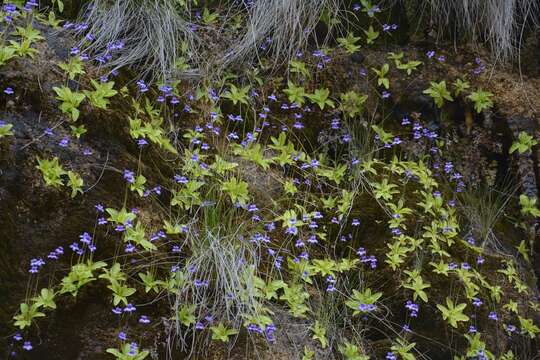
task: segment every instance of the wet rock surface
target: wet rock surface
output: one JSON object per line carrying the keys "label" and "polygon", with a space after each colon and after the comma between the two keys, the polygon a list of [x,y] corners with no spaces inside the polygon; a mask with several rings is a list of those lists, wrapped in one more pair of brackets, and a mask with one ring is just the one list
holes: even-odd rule
{"label": "wet rock surface", "polygon": [[[0,303],[7,305],[0,308],[0,347],[2,356],[10,351],[11,319],[19,303],[25,296],[30,258],[45,254],[59,246],[67,248],[82,232],[94,228],[96,216],[94,205],[107,199],[107,206],[118,207],[124,203],[122,169],[137,167],[138,151],[129,141],[123,123],[126,119],[115,111],[115,107],[121,111],[123,104],[113,104],[111,112],[95,112],[85,108],[81,120],[89,131],[82,141],[71,142],[63,148],[58,143],[70,133],[68,120],[59,112],[52,87],[64,82],[56,64],[66,58],[70,44],[69,39],[43,28],[46,41],[40,45],[37,61],[18,60],[3,68],[0,74],[0,89],[11,85],[16,90],[13,98],[2,97],[0,101],[0,118],[13,124],[15,136],[3,141],[0,150],[0,270]],[[519,131],[526,130],[531,133],[537,132],[537,110],[524,109],[522,104],[515,111],[503,100],[493,120],[477,117],[471,130],[466,122],[464,109],[446,109],[456,115],[450,119],[442,117],[422,91],[426,87],[427,79],[399,84],[393,92],[407,94],[394,101],[389,111],[395,122],[404,114],[420,111],[423,118],[430,118],[433,127],[441,130],[456,149],[451,155],[471,183],[482,181],[491,176],[494,184],[511,172],[520,180],[521,188],[529,195],[538,195],[538,162],[535,155],[510,159],[507,155],[509,146]],[[62,300],[58,310],[50,314],[35,334],[42,342],[39,351],[24,356],[29,359],[107,359],[103,354],[106,344],[112,343],[118,330],[115,318],[110,310],[110,298],[106,296],[102,285],[91,285],[74,299]],[[255,352],[260,359],[292,359],[304,350],[296,345],[310,342],[305,323],[292,319],[284,312],[275,318],[284,326],[271,353],[260,344],[252,344],[244,333],[239,341],[240,345],[232,351],[223,348],[209,349],[208,359],[222,359],[226,353],[232,359],[242,359]],[[84,178],[87,191],[72,201],[66,189],[56,190],[45,187],[36,166],[36,158],[51,155],[58,156],[61,163],[68,163]],[[381,54],[366,54],[365,59],[352,59],[352,63],[338,63],[342,70],[336,74],[336,87],[346,88],[347,82],[355,82],[359,90],[364,86],[361,75],[350,77],[360,63]],[[263,189],[261,196],[267,196],[278,187],[275,182],[248,169],[257,180],[253,183]],[[437,343],[428,346],[432,359],[447,359],[448,352],[437,353]],[[149,332],[141,336],[154,340],[157,348],[163,347],[162,334]],[[65,270],[69,265],[69,257],[58,261],[58,270]],[[536,223],[531,223],[531,237],[537,240]],[[405,150],[413,152],[418,151],[413,144],[405,144]],[[105,244],[98,251],[108,252],[110,248]],[[52,128],[53,135],[44,134],[47,128]],[[322,352],[318,356],[324,359],[328,354]]]}
{"label": "wet rock surface", "polygon": [[[11,336],[14,330],[11,323],[20,301],[25,298],[30,260],[36,257],[42,257],[62,245],[66,251],[82,232],[94,229],[97,214],[93,206],[107,199],[109,206],[122,206],[124,182],[118,172],[137,163],[137,155],[132,155],[125,142],[126,137],[110,132],[118,129],[114,123],[120,121],[114,112],[84,116],[80,119],[89,129],[89,135],[80,141],[70,141],[66,147],[58,145],[63,138],[70,135],[69,121],[57,109],[57,103],[52,87],[61,85],[63,80],[56,64],[67,54],[70,42],[64,42],[64,37],[45,32],[46,38],[55,40],[50,47],[48,42],[40,44],[40,56],[35,60],[17,60],[1,69],[0,76],[0,87],[14,87],[15,93],[12,98],[2,97],[0,118],[12,124],[15,135],[2,142],[0,150],[0,245],[0,302],[5,305],[0,310],[0,357],[4,358],[10,351]],[[107,341],[111,336],[110,331],[115,325],[109,309],[109,299],[104,298],[99,290],[90,288],[74,301],[68,300],[40,326],[36,336],[43,341],[40,352],[26,354],[28,359],[101,359],[98,348],[92,348],[92,343],[98,338]],[[41,174],[36,168],[38,158],[45,158],[52,154],[58,157],[61,164],[71,164],[69,169],[80,173],[85,182],[85,193],[72,200],[66,187],[59,189],[45,188]],[[69,254],[52,267],[48,274],[64,272],[70,263]],[[108,252],[107,247],[104,243],[98,251]],[[46,129],[51,129],[52,135],[46,135]],[[48,285],[40,281],[40,286]]]}

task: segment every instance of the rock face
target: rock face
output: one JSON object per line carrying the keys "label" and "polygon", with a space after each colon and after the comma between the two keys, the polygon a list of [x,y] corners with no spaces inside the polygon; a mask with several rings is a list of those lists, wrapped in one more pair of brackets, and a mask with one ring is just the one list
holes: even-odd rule
{"label": "rock face", "polygon": [[[13,124],[14,136],[1,140],[0,152],[0,305],[0,357],[7,358],[11,348],[13,330],[11,317],[16,313],[18,304],[25,298],[30,260],[62,246],[66,249],[85,231],[92,231],[97,216],[94,206],[106,200],[106,206],[121,207],[124,202],[124,182],[120,173],[124,169],[132,169],[139,166],[138,151],[129,139],[125,126],[126,119],[122,111],[126,108],[121,99],[113,103],[109,111],[82,110],[80,122],[86,125],[88,132],[81,141],[70,140],[64,147],[59,143],[70,134],[70,123],[60,111],[52,88],[66,83],[56,64],[66,59],[71,45],[68,38],[47,28],[39,27],[46,39],[38,46],[39,54],[34,60],[18,59],[3,67],[0,72],[0,88],[13,87],[15,95],[0,97],[0,119]],[[24,355],[28,359],[108,359],[104,352],[119,331],[116,320],[110,311],[110,294],[104,297],[103,285],[91,285],[74,299],[59,299],[58,310],[50,313],[33,335],[42,341],[38,350]],[[474,165],[470,177],[480,176],[479,161],[486,161],[486,154],[500,154],[508,149],[507,141],[495,134],[497,128],[477,127],[469,140],[465,139],[465,126],[463,122],[446,123],[437,117],[430,100],[421,94],[424,84],[416,84],[415,95],[409,93],[411,105],[401,99],[397,101],[398,112],[407,113],[420,108],[428,115],[434,114],[435,126],[445,129],[462,149],[454,153]],[[262,345],[239,341],[233,352],[216,346],[209,349],[208,359],[246,359],[255,354],[262,359],[293,359],[303,352],[303,344],[313,342],[310,338],[307,323],[293,319],[286,313],[276,309],[276,320],[281,322],[282,335],[278,337],[276,347],[269,351]],[[37,158],[49,157],[58,156],[60,163],[68,165],[85,179],[85,193],[71,200],[66,187],[57,190],[44,187],[41,175],[36,168]],[[258,188],[262,196],[271,196],[279,188],[279,184],[261,176],[254,169],[246,168],[250,183]],[[537,194],[534,170],[535,158],[528,158],[520,162],[520,168],[532,194]],[[48,268],[44,273],[59,281],[53,273],[66,270],[70,264],[69,254]],[[161,348],[160,333],[149,331],[141,336],[154,340],[157,348]],[[523,128],[520,119],[511,121],[510,127],[513,132]],[[49,276],[42,276],[29,285],[38,287],[48,285],[39,281]],[[108,253],[108,244],[99,244],[98,252]],[[330,358],[330,353],[320,351],[317,358]],[[437,349],[433,349],[429,356],[437,358]],[[164,358],[156,352],[153,358]],[[450,356],[446,353],[439,358],[444,359]],[[530,130],[537,129],[533,121]],[[51,129],[52,135],[46,133]]]}
{"label": "rock face", "polygon": [[[1,97],[0,119],[12,124],[14,136],[3,139],[0,149],[0,245],[0,319],[0,357],[7,358],[13,333],[12,318],[25,295],[30,259],[43,256],[61,245],[67,250],[70,244],[84,231],[91,231],[95,225],[96,213],[94,205],[106,198],[110,206],[122,206],[124,182],[118,172],[125,168],[136,168],[137,158],[132,155],[133,146],[123,143],[122,128],[118,126],[119,120],[114,111],[100,113],[83,111],[80,121],[86,125],[89,131],[82,141],[76,141],[73,137],[65,147],[58,145],[62,139],[70,136],[70,127],[65,115],[59,112],[52,87],[62,85],[65,81],[57,65],[67,55],[70,45],[66,38],[46,28],[40,28],[47,39],[38,46],[40,52],[35,60],[19,59],[5,65],[0,73],[0,88],[13,87],[15,95]],[[99,359],[101,355],[94,355],[98,349],[92,345],[100,336],[107,338],[111,336],[102,328],[113,324],[108,317],[109,300],[93,294],[90,298],[81,293],[76,302],[61,305],[62,310],[50,316],[50,321],[45,322],[37,335],[43,339],[43,350],[34,353],[28,358],[43,359]],[[80,174],[85,182],[85,193],[72,200],[66,187],[57,190],[44,187],[40,172],[36,169],[37,157],[43,158],[52,155],[59,157],[59,162]],[[67,268],[70,261],[68,256],[54,265],[48,265],[50,273]],[[47,128],[52,129],[52,135],[44,134]]]}

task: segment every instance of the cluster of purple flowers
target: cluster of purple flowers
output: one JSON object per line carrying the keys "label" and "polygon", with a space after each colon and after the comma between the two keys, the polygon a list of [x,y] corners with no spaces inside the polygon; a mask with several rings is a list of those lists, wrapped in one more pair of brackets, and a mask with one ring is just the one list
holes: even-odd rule
{"label": "cluster of purple flowers", "polygon": [[17,9],[15,5],[11,3],[8,3],[3,6],[3,10],[6,14],[4,18],[5,21],[9,23],[11,23],[12,22],[14,17],[18,15]]}
{"label": "cluster of purple flowers", "polygon": [[274,334],[277,329],[274,324],[270,324],[265,326],[264,330],[259,325],[255,324],[249,324],[247,327],[247,331],[250,333],[256,333],[262,335],[264,335],[267,341],[270,342],[275,342],[275,338]]}
{"label": "cluster of purple flowers", "polygon": [[128,169],[125,169],[123,172],[123,176],[126,181],[131,184],[135,183],[135,173],[132,171]]}
{"label": "cluster of purple flowers", "polygon": [[150,239],[151,242],[156,241],[160,239],[166,239],[167,237],[164,231],[162,230],[160,230],[155,233],[151,234]]}
{"label": "cluster of purple flowers", "polygon": [[144,93],[150,90],[149,89],[148,85],[142,80],[140,80],[136,82],[136,84],[139,90],[139,92]]}
{"label": "cluster of purple flowers", "polygon": [[146,315],[141,315],[138,321],[139,323],[144,324],[149,324],[151,322],[149,317]]}
{"label": "cluster of purple flowers", "polygon": [[336,291],[335,285],[336,281],[333,276],[329,275],[328,277],[327,275],[326,282],[328,283],[326,291],[328,292],[332,292]]}
{"label": "cluster of purple flowers", "polygon": [[[29,351],[33,350],[33,346],[31,342],[27,340],[25,340],[22,345],[22,347],[25,351]],[[23,341],[23,339],[22,335],[18,332],[13,336],[13,340],[17,341],[15,342],[19,342]],[[12,356],[16,356],[16,352],[12,352]]]}
{"label": "cluster of purple flowers", "polygon": [[70,249],[78,255],[81,256],[83,255],[85,250],[85,246],[87,246],[87,247],[90,252],[94,252],[96,250],[96,246],[94,244],[90,244],[81,246],[78,242],[73,242],[69,247],[71,248]]}
{"label": "cluster of purple flowers", "polygon": [[[66,30],[72,30],[76,34],[82,37],[80,45],[72,47],[70,51],[70,55],[75,56],[79,56],[80,60],[84,62],[89,61],[90,57],[87,53],[81,52],[81,48],[86,43],[95,41],[95,37],[92,33],[87,33],[83,36],[81,34],[88,30],[89,26],[87,23],[75,23],[67,21],[62,27]],[[109,62],[113,59],[113,54],[121,50],[126,46],[123,40],[117,40],[107,44],[104,52],[95,56],[94,60],[99,65],[103,65]],[[102,82],[108,81],[108,76],[101,77]],[[111,71],[111,75],[116,76],[118,72],[114,70]]]}
{"label": "cluster of purple flowers", "polygon": [[207,326],[211,325],[214,321],[213,317],[210,315],[206,315],[203,320],[198,321],[195,325],[195,329],[200,330],[204,330]]}
{"label": "cluster of purple flowers", "polygon": [[128,352],[129,357],[130,356],[134,356],[137,355],[138,351],[138,347],[137,343],[133,342],[130,343],[130,348]]}
{"label": "cluster of purple flowers", "polygon": [[[426,53],[426,56],[430,59],[431,59],[436,56],[436,52],[431,50]],[[437,60],[441,62],[445,62],[446,61],[446,57],[443,55],[439,55],[437,58]]]}
{"label": "cluster of purple flowers", "polygon": [[373,255],[368,256],[366,251],[365,248],[361,247],[356,252],[357,254],[360,258],[361,263],[369,263],[371,268],[372,269],[376,269],[377,265],[377,260],[375,256]]}
{"label": "cluster of purple flowers", "polygon": [[365,312],[369,313],[375,310],[376,310],[376,305],[372,304],[363,304],[363,303],[358,306],[358,310],[362,311],[360,312]]}
{"label": "cluster of purple flowers", "polygon": [[53,260],[58,260],[60,256],[64,254],[64,250],[62,246],[59,246],[48,254],[47,258]]}
{"label": "cluster of purple flowers", "polygon": [[477,65],[475,69],[473,70],[473,74],[478,76],[479,75],[486,69],[486,67],[485,65],[479,57],[478,56],[475,60],[476,65]]}
{"label": "cluster of purple flowers", "polygon": [[156,185],[156,186],[150,189],[146,189],[143,193],[143,197],[145,198],[151,195],[152,194],[154,194],[158,196],[161,195],[162,189],[160,185]]}
{"label": "cluster of purple flowers", "polygon": [[33,9],[39,6],[39,5],[36,0],[28,0],[23,7],[23,10],[27,12],[32,12]]}
{"label": "cluster of purple flowers", "polygon": [[255,232],[257,233],[253,234],[250,240],[251,242],[260,244],[261,243],[268,243],[272,240],[271,239],[267,234],[263,234],[259,232]]}
{"label": "cluster of purple flowers", "polygon": [[[444,161],[442,166],[439,161],[434,161],[432,166],[434,170],[440,171],[441,167],[444,174],[450,181],[454,182],[456,187],[455,192],[461,192],[465,189],[465,184],[463,181],[463,176],[460,172],[456,171],[454,164],[450,161]],[[437,140],[439,136],[436,131],[428,129],[427,127],[422,126],[419,122],[415,122],[412,127],[414,140],[419,140],[424,138],[431,142],[431,151],[437,154],[438,150],[436,145],[433,141]],[[401,124],[404,126],[410,125],[412,123],[406,115],[402,120]],[[451,200],[448,206],[455,206],[455,201]]]}
{"label": "cluster of purple flowers", "polygon": [[194,279],[193,283],[196,288],[200,288],[205,287],[203,288],[208,288],[209,284],[209,281],[207,280]]}
{"label": "cluster of purple flowers", "polygon": [[40,268],[44,266],[45,265],[45,261],[41,258],[34,258],[30,260],[30,266],[29,273],[30,273],[34,274],[39,272]]}
{"label": "cluster of purple flowers", "polygon": [[[96,204],[95,207],[95,208],[98,213],[99,214],[103,214],[105,211],[104,206],[100,204]],[[97,220],[98,225],[105,225],[108,223],[106,219],[102,216],[100,215]]]}
{"label": "cluster of purple flowers", "polygon": [[405,305],[405,308],[410,311],[409,315],[412,317],[418,317],[419,305],[415,303],[410,300],[408,300]]}
{"label": "cluster of purple flowers", "polygon": [[[366,10],[365,10],[370,17],[374,16],[375,13],[381,12],[380,6],[376,5],[368,7],[366,4]],[[362,10],[362,5],[357,3],[356,3],[352,5],[352,10],[356,12]]]}
{"label": "cluster of purple flowers", "polygon": [[319,60],[316,66],[317,66],[318,69],[323,69],[330,61],[331,63],[332,58],[320,50],[315,50],[312,55]]}
{"label": "cluster of purple flowers", "polygon": [[136,311],[136,307],[131,303],[128,303],[124,308],[118,307],[113,308],[112,311],[114,314],[119,315],[123,313],[130,313]]}
{"label": "cluster of purple flowers", "polygon": [[397,30],[398,26],[397,24],[383,24],[383,31],[385,32],[389,32]]}

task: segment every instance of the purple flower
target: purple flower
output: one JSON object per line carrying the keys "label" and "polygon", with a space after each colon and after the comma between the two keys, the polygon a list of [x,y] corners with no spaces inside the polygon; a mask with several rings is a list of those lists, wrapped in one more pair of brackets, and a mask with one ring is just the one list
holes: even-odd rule
{"label": "purple flower", "polygon": [[363,303],[359,305],[358,308],[361,312],[371,312],[375,310],[376,308],[376,306],[372,304],[363,304]]}
{"label": "purple flower", "polygon": [[304,127],[303,123],[299,121],[297,121],[293,124],[293,128],[298,129],[303,129]]}
{"label": "purple flower", "polygon": [[5,94],[9,95],[13,95],[14,93],[14,92],[13,88],[9,87],[7,87],[4,91]]}
{"label": "purple flower", "polygon": [[3,8],[4,11],[9,14],[15,14],[16,12],[16,6],[14,4],[8,3],[4,5]]}
{"label": "purple flower", "polygon": [[285,232],[286,234],[295,235],[298,233],[298,229],[294,226],[291,226],[287,227],[287,228]]}
{"label": "purple flower", "polygon": [[187,178],[185,176],[175,175],[174,178],[175,181],[180,184],[185,184],[189,182]]}
{"label": "purple flower", "polygon": [[126,168],[123,172],[123,176],[126,181],[131,184],[133,184],[135,181],[135,174],[134,172],[127,169]]}
{"label": "purple flower", "polygon": [[92,240],[92,238],[88,232],[84,232],[83,234],[79,235],[79,238],[81,242],[86,244],[90,244]]}
{"label": "purple flower", "polygon": [[249,324],[247,327],[247,331],[251,333],[256,333],[261,334],[263,333],[263,329],[259,326],[255,324]]}
{"label": "purple flower", "polygon": [[349,143],[352,139],[351,135],[350,134],[346,134],[342,136],[341,141],[345,143]]}
{"label": "purple flower", "polygon": [[489,313],[488,318],[491,320],[497,321],[498,320],[498,316],[497,316],[496,312],[493,312],[493,311]]}
{"label": "purple flower", "polygon": [[267,232],[273,232],[271,231],[275,230],[276,226],[274,222],[266,223],[264,227]]}
{"label": "purple flower", "polygon": [[431,59],[431,58],[435,56],[435,51],[428,51],[426,54],[427,57]]}
{"label": "purple flower", "polygon": [[30,268],[29,272],[31,273],[35,273],[39,272],[39,269],[45,265],[45,261],[41,258],[32,258],[30,262]]}
{"label": "purple flower", "polygon": [[120,307],[116,307],[112,309],[112,312],[117,315],[121,314],[122,313],[122,309]]}
{"label": "purple flower", "polygon": [[274,261],[274,265],[278,270],[282,268],[281,267],[283,261],[283,257],[281,256],[277,256],[275,260]]}
{"label": "purple flower", "polygon": [[194,286],[197,288],[204,287],[208,287],[209,285],[209,284],[208,280],[201,280],[198,279],[194,280]]}
{"label": "purple flower", "polygon": [[134,356],[136,355],[138,351],[138,347],[137,343],[133,342],[131,343],[130,344],[130,350],[128,351],[128,355],[130,356]]}
{"label": "purple flower", "polygon": [[274,342],[275,340],[274,334],[277,329],[275,325],[273,324],[267,324],[265,330],[265,334],[266,340],[270,342]]}
{"label": "purple flower", "polygon": [[120,331],[118,334],[118,338],[122,341],[126,341],[127,339],[127,335],[124,331]]}
{"label": "purple flower", "polygon": [[73,243],[68,247],[70,247],[72,251],[76,252],[80,250],[79,245],[79,244],[75,242]]}
{"label": "purple flower", "polygon": [[143,80],[140,80],[135,83],[137,84],[139,91],[142,93],[144,93],[150,90]]}
{"label": "purple flower", "polygon": [[141,315],[138,321],[139,323],[144,324],[149,324],[150,322],[150,320],[148,316],[146,315]]}
{"label": "purple flower", "polygon": [[472,298],[473,302],[472,301],[473,306],[478,307],[479,307],[484,303],[478,298],[474,297]]}
{"label": "purple flower", "polygon": [[127,312],[130,313],[136,310],[136,308],[132,303],[128,303],[126,307],[123,310],[123,312]]}
{"label": "purple flower", "polygon": [[33,348],[33,347],[30,341],[25,341],[22,347],[23,347],[23,349],[27,351],[31,351]]}
{"label": "purple flower", "polygon": [[149,144],[148,143],[144,138],[143,138],[141,138],[137,140],[137,144],[139,148],[141,148]]}
{"label": "purple flower", "polygon": [[67,147],[69,145],[70,139],[68,136],[64,136],[66,137],[63,137],[59,143],[59,146],[63,147]]}
{"label": "purple flower", "polygon": [[405,305],[405,308],[410,311],[410,316],[413,317],[417,317],[419,309],[419,305],[409,300],[408,300]]}
{"label": "purple flower", "polygon": [[126,244],[124,251],[127,253],[133,253],[136,249],[134,245],[130,243]]}
{"label": "purple flower", "polygon": [[480,265],[484,263],[485,261],[485,260],[480,254],[477,258],[477,264]]}
{"label": "purple flower", "polygon": [[308,237],[307,242],[311,244],[315,244],[319,242],[318,241],[317,238],[315,234],[313,234]]}

